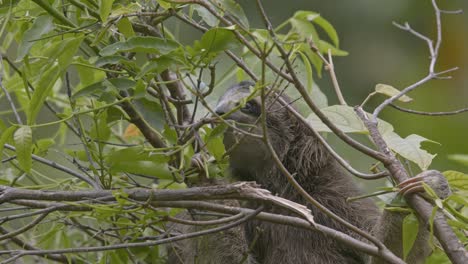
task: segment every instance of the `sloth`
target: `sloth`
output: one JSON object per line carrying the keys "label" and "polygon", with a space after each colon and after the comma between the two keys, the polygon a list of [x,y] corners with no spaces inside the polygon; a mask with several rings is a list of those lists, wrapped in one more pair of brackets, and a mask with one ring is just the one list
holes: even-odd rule
{"label": "sloth", "polygon": [[[402,221],[405,214],[385,211],[382,213],[371,199],[367,198],[348,203],[347,198],[362,194],[350,175],[328,152],[308,128],[282,105],[275,96],[271,95],[265,99],[267,135],[274,149],[281,161],[299,184],[315,199],[334,213],[355,226],[377,237],[396,255],[402,257]],[[319,232],[307,231],[294,227],[255,220],[251,220],[241,226],[224,233],[214,234],[206,237],[172,244],[173,250],[169,257],[168,263],[246,263],[282,264],[313,263],[386,263],[378,258],[374,258],[340,243],[328,236]],[[306,205],[307,201],[291,186],[274,161],[268,148],[260,139],[243,135],[236,130],[228,129],[224,136],[225,149],[230,149],[229,158],[231,174],[235,180],[255,181],[264,188],[277,195],[295,202]],[[230,87],[220,98],[215,109],[216,115],[230,114],[224,119],[234,121],[240,128],[262,136],[263,130],[260,120],[262,104],[259,96],[250,99],[252,82],[244,81]],[[410,263],[422,263],[429,252],[427,225],[420,222],[420,229],[415,244],[406,260]],[[363,239],[310,204],[308,207],[317,223],[340,231],[358,239]],[[292,213],[270,207],[269,212],[287,215]],[[194,231],[192,227],[183,227],[176,225],[175,229],[181,232]],[[286,96],[281,95],[285,101],[290,101]],[[240,109],[232,112],[236,108]]]}

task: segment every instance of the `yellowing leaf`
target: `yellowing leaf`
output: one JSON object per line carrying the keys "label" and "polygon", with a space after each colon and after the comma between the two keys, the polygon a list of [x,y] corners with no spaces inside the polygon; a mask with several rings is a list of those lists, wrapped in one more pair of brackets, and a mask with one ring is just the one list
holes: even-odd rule
{"label": "yellowing leaf", "polygon": [[[375,91],[379,93],[383,94],[389,97],[391,97],[400,93],[401,92],[397,89],[389,85],[385,84],[377,84],[375,88]],[[404,95],[397,99],[400,101],[403,102],[409,102],[413,100],[413,99],[406,95]]]}
{"label": "yellowing leaf", "polygon": [[393,132],[383,134],[383,138],[391,149],[396,152],[400,155],[409,160],[417,164],[423,171],[427,169],[436,155],[432,155],[426,151],[422,149],[420,144],[425,141],[430,142],[437,143],[421,136],[413,134],[403,139],[400,136]]}
{"label": "yellowing leaf", "polygon": [[[379,119],[378,122],[378,129],[390,149],[407,159],[415,163],[423,170],[427,169],[436,155],[432,155],[425,150],[421,148],[420,143],[424,141],[438,143],[417,135],[411,135],[404,139],[394,132],[393,126],[389,123]],[[321,109],[331,122],[335,124],[339,129],[346,133],[357,133],[366,134],[368,133],[367,129],[354,111],[352,107],[341,105],[333,105],[335,106],[326,107]],[[319,132],[332,132],[315,114],[311,114],[307,119],[310,125]]]}
{"label": "yellowing leaf", "polygon": [[128,139],[132,137],[137,137],[142,135],[140,130],[133,124],[129,124],[131,125],[128,125],[124,132],[123,137],[126,139]]}
{"label": "yellowing leaf", "polygon": [[447,171],[443,172],[443,175],[447,178],[447,182],[448,180],[450,186],[453,187],[457,188],[461,190],[468,190],[468,174],[462,173],[463,172],[454,171],[450,170],[452,171]]}

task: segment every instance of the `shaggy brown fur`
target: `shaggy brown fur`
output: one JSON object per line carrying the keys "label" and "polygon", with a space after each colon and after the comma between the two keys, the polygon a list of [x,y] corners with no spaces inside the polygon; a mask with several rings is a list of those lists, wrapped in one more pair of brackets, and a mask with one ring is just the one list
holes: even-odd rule
{"label": "shaggy brown fur", "polygon": [[[401,216],[389,216],[387,212],[382,216],[372,200],[364,199],[350,203],[345,200],[349,197],[362,194],[351,177],[310,133],[305,126],[275,100],[270,98],[267,102],[267,116],[268,136],[283,164],[305,190],[320,203],[350,223],[365,231],[375,233],[382,241],[390,243],[389,247],[401,256]],[[246,224],[245,230],[246,238],[250,242],[257,238],[252,254],[259,263],[272,264],[331,263],[379,263],[376,259],[372,260],[367,255],[352,249],[321,233],[307,231],[293,227],[252,220]],[[264,188],[284,198],[303,204],[308,204],[289,183],[273,161],[267,148],[260,140],[245,136],[230,154],[230,166],[233,176],[239,180],[255,180]],[[225,113],[247,94],[250,83],[243,82],[230,88],[220,99],[217,109],[219,114]],[[313,206],[309,206],[316,222],[348,234],[354,237],[358,237],[343,226],[330,218]],[[248,112],[236,111],[229,118],[242,123],[253,124],[258,118],[250,107]],[[423,246],[414,250],[414,255],[409,258],[410,263],[417,263],[423,260],[422,256],[427,255],[427,247]],[[226,132],[224,141],[227,148],[234,145],[239,135],[231,130]],[[219,246],[225,250],[230,246],[215,242],[210,249]],[[273,208],[270,212],[285,214],[291,213]],[[259,123],[253,132],[259,134],[263,133]],[[421,231],[418,240],[424,241],[424,237],[427,232]],[[259,104],[259,98],[255,98],[252,103]],[[234,260],[220,263],[239,263]],[[234,249],[238,245],[230,245]],[[238,254],[230,251],[232,255]],[[386,221],[391,218],[391,223]]]}

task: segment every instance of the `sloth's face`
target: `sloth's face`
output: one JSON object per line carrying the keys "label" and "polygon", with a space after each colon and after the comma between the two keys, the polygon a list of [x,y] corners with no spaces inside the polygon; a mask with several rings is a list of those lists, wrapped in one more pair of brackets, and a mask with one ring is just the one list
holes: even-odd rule
{"label": "sloth's face", "polygon": [[[250,82],[241,82],[241,83],[231,86],[220,98],[216,106],[215,111],[219,116],[231,113],[223,118],[226,120],[231,120],[241,125],[244,124],[255,124],[259,118],[261,114],[261,101],[259,97],[249,99],[252,93],[252,89],[254,84]],[[237,111],[231,112],[235,109],[239,109]]]}
{"label": "sloth's face", "polygon": [[[248,99],[252,92],[253,83],[249,82],[242,82],[229,88],[223,96],[219,100],[214,111],[219,115],[224,115],[229,114],[223,118],[241,130],[261,136],[263,132],[260,119],[261,113],[261,101],[259,97]],[[231,149],[230,158],[231,168],[241,170],[247,168],[255,170],[258,165],[264,163],[260,161],[267,159],[269,156],[267,148],[260,138],[254,138],[230,127],[225,133],[224,138],[224,143],[227,150]],[[242,174],[251,174],[253,173],[243,171]],[[232,110],[237,108],[237,111]]]}

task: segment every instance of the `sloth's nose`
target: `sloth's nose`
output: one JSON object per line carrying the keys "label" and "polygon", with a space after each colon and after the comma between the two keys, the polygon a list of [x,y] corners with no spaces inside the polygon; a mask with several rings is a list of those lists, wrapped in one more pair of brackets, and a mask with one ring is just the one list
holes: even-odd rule
{"label": "sloth's nose", "polygon": [[225,104],[218,104],[214,110],[215,113],[220,116],[223,115],[229,111],[227,108],[229,107]]}

